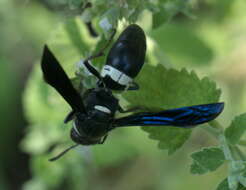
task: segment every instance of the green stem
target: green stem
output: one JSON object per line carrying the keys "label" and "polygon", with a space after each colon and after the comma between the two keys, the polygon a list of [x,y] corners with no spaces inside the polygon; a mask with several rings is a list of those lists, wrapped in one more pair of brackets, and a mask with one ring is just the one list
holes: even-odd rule
{"label": "green stem", "polygon": [[217,140],[218,138],[218,136],[222,134],[223,134],[223,132],[224,128],[220,125],[220,123],[214,120],[214,121],[208,123],[208,125],[202,128],[204,129],[209,133],[215,137]]}
{"label": "green stem", "polygon": [[220,142],[220,144],[224,153],[226,161],[227,160],[234,160],[232,153],[228,144],[227,143],[226,139],[224,135],[225,134],[220,134],[218,138]]}
{"label": "green stem", "polygon": [[219,140],[219,143],[224,153],[226,161],[227,160],[234,160],[231,150],[228,144],[224,135],[224,129],[220,123],[218,121],[214,120],[214,121],[208,123],[209,125],[205,127],[204,128],[204,129],[215,137],[215,138]]}
{"label": "green stem", "polygon": [[[219,140],[219,143],[224,153],[226,161],[227,160],[235,160],[235,155],[239,156],[240,158],[244,160],[245,158],[244,156],[238,147],[234,146],[233,147],[228,144],[224,135],[224,130],[223,126],[217,121],[215,120],[213,121],[208,123],[209,125],[204,128],[204,129],[215,137],[215,138]],[[233,154],[234,152],[234,156]]]}

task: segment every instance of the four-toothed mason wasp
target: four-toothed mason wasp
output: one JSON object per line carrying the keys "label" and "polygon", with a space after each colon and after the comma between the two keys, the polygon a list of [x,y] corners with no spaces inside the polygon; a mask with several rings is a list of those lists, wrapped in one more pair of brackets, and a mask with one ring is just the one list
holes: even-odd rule
{"label": "four-toothed mason wasp", "polygon": [[57,90],[61,96],[65,99],[72,109],[64,121],[66,123],[73,120],[73,126],[71,130],[71,138],[76,144],[67,149],[56,157],[49,159],[52,161],[57,159],[70,149],[80,144],[85,145],[103,144],[106,139],[108,132],[118,127],[133,126],[158,126],[165,125],[185,128],[195,126],[213,120],[223,111],[224,103],[216,103],[171,109],[158,112],[137,112],[125,117],[115,118],[115,114],[117,111],[125,113],[133,111],[135,109],[124,110],[120,107],[118,99],[112,94],[112,90],[137,90],[139,87],[133,80],[140,71],[144,63],[146,48],[146,39],[143,31],[137,24],[131,24],[121,34],[110,50],[107,56],[106,62],[100,74],[88,61],[103,55],[104,50],[112,39],[114,34],[104,48],[99,53],[84,60],[84,65],[98,80],[96,87],[88,90],[82,96],[76,91],[68,77],[53,54],[46,45],[44,48],[41,65],[45,81]]}

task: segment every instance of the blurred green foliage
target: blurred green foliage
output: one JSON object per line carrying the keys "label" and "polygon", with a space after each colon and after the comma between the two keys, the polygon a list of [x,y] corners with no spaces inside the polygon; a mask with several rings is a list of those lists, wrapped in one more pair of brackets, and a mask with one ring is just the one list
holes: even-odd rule
{"label": "blurred green foliage", "polygon": [[[152,36],[154,40],[158,41],[158,46],[161,50],[165,50],[166,54],[169,54],[171,60],[176,62],[184,66],[184,63],[200,65],[209,64],[213,58],[213,52],[212,48],[208,46],[200,36],[198,36],[194,29],[189,26],[178,23],[179,24],[169,24],[161,27],[153,31],[151,36]],[[161,54],[161,52],[158,53]]]}
{"label": "blurred green foliage", "polygon": [[[246,4],[240,0],[231,1],[163,0],[142,1],[138,0],[90,0],[49,0],[29,1],[1,0],[0,5],[0,29],[1,46],[0,51],[0,71],[2,79],[0,81],[1,145],[2,155],[0,161],[0,189],[11,189],[13,181],[17,180],[6,173],[6,166],[19,162],[20,158],[16,156],[14,148],[17,136],[25,131],[26,135],[19,147],[31,156],[30,161],[31,178],[20,188],[29,190],[72,189],[168,189],[172,190],[181,189],[206,189],[230,190],[242,189],[245,184],[244,141],[244,132],[245,114],[241,114],[246,108],[245,84],[246,78],[245,58]],[[39,65],[43,44],[47,43],[55,54],[70,77],[74,78],[75,71],[82,73],[75,63],[96,51],[104,44],[110,33],[105,24],[105,18],[112,27],[118,27],[118,34],[130,23],[138,23],[146,31],[148,48],[145,66],[136,80],[141,86],[141,91],[123,93],[120,97],[121,103],[126,106],[142,105],[158,109],[164,109],[218,101],[222,91],[222,100],[226,102],[225,110],[219,120],[222,126],[230,126],[222,136],[224,131],[217,122],[192,130],[194,135],[190,136],[191,130],[178,129],[170,127],[156,128],[126,128],[113,131],[104,145],[100,146],[78,148],[54,163],[46,161],[73,143],[69,138],[70,125],[63,125],[63,118],[71,110],[63,99],[43,81]],[[20,97],[22,76],[32,62],[33,66],[23,94],[24,112],[30,125],[25,130],[15,105]],[[85,25],[90,20],[100,36],[96,38],[91,37]],[[92,61],[99,68],[103,65],[105,57]],[[210,171],[215,171],[206,175],[198,176],[189,173],[190,168],[192,173],[201,174]],[[160,148],[166,149],[173,156],[168,157],[166,152],[156,147],[157,141]],[[84,10],[86,2],[92,2],[92,7]],[[83,82],[90,86],[89,76]],[[212,147],[199,150],[203,146],[216,146]],[[16,172],[24,175],[25,170]],[[191,160],[187,156],[194,151],[191,155]]]}

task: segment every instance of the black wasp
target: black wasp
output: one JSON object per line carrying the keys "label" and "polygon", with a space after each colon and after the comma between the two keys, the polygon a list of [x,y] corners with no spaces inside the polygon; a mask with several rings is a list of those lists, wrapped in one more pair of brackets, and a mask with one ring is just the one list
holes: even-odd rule
{"label": "black wasp", "polygon": [[143,31],[137,24],[131,24],[121,34],[118,39],[113,45],[106,58],[106,62],[100,74],[88,61],[103,55],[104,50],[112,39],[114,34],[104,48],[96,55],[89,57],[83,62],[85,66],[92,74],[99,79],[95,88],[89,89],[81,96],[74,88],[70,80],[53,54],[46,45],[44,48],[41,65],[45,81],[50,85],[54,87],[67,102],[71,106],[72,110],[65,119],[65,123],[73,119],[73,126],[71,130],[71,138],[76,144],[69,148],[59,155],[51,160],[55,160],[72,148],[80,144],[87,145],[102,144],[106,139],[108,132],[118,127],[133,126],[158,126],[165,125],[185,128],[208,122],[216,118],[223,111],[224,103],[217,103],[198,105],[167,110],[156,112],[146,112],[140,111],[124,117],[118,118],[114,118],[117,111],[127,113],[135,109],[125,110],[122,109],[117,98],[113,95],[111,90],[137,90],[139,87],[133,80],[140,71],[144,63],[146,48],[146,39]]}

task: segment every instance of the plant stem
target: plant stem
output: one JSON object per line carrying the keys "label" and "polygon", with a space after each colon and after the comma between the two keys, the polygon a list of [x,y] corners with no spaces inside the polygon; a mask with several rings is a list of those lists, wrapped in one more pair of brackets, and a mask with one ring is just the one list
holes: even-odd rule
{"label": "plant stem", "polygon": [[224,135],[225,134],[220,134],[218,138],[220,142],[220,144],[224,153],[226,161],[227,160],[234,160],[232,153],[228,144],[227,143],[226,139]]}
{"label": "plant stem", "polygon": [[202,128],[204,129],[209,133],[215,137],[217,140],[220,134],[221,136],[224,132],[224,129],[220,123],[218,121],[214,120],[214,121],[209,122],[207,126]]}

